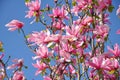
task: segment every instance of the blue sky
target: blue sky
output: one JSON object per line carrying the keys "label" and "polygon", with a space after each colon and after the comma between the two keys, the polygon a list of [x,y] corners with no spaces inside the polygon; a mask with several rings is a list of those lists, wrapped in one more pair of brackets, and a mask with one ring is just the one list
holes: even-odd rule
{"label": "blue sky", "polygon": [[[39,23],[35,23],[31,25],[30,26],[30,21],[31,23],[32,19],[29,19],[25,18],[26,13],[24,12],[28,10],[25,5],[24,0],[0,0],[0,42],[1,40],[4,44],[5,54],[5,58],[8,58],[6,57],[11,56],[11,59],[18,58],[23,58],[25,63],[28,67],[28,69],[26,70],[24,70],[24,72],[28,80],[32,80],[35,77],[35,80],[41,80],[39,76],[34,76],[34,74],[36,70],[32,65],[33,62],[32,57],[33,56],[35,55],[29,50],[27,46],[26,46],[24,41],[25,41],[22,34],[17,31],[11,32],[7,30],[9,29],[5,27],[5,23],[6,24],[13,19],[17,19],[25,23],[25,24],[24,28],[23,28],[26,34],[28,34],[32,32],[33,31],[39,31],[43,29],[43,26]],[[117,15],[116,17],[116,11],[118,7],[119,3],[120,5],[120,0],[113,0],[113,4],[115,7],[114,11],[110,14],[110,20],[112,24],[110,25],[111,29],[111,31],[110,38],[113,44],[115,43],[119,43],[120,45],[120,35],[116,35],[116,32],[119,27],[120,29],[120,17],[119,19]],[[47,5],[43,5],[49,1],[54,1],[52,0],[42,0],[42,6],[46,6]],[[52,2],[48,3],[51,4],[51,3]]]}

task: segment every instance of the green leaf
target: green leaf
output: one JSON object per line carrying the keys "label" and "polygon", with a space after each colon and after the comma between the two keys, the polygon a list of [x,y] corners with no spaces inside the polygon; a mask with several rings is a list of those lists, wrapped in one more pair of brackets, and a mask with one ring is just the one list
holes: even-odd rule
{"label": "green leaf", "polygon": [[30,2],[30,0],[25,0],[25,4],[26,3]]}
{"label": "green leaf", "polygon": [[55,56],[55,59],[58,60],[60,58],[57,56]]}
{"label": "green leaf", "polygon": [[31,36],[27,35],[26,34],[26,38],[29,38]]}
{"label": "green leaf", "polygon": [[108,7],[108,11],[111,12],[113,11],[114,7],[115,6],[111,5]]}
{"label": "green leaf", "polygon": [[49,58],[48,57],[47,59],[45,59],[48,64],[51,60]]}
{"label": "green leaf", "polygon": [[2,48],[0,48],[0,52],[4,52],[4,49]]}
{"label": "green leaf", "polygon": [[76,5],[76,1],[72,1],[72,5],[75,6]]}

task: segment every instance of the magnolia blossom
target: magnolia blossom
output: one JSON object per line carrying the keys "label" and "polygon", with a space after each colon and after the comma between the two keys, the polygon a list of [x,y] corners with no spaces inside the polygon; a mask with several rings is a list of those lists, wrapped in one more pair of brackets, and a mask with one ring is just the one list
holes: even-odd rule
{"label": "magnolia blossom", "polygon": [[5,26],[9,28],[8,30],[13,31],[19,29],[21,29],[23,27],[24,23],[17,20],[12,20],[12,21],[5,25]]}
{"label": "magnolia blossom", "polygon": [[85,16],[81,22],[82,25],[87,26],[85,25],[90,25],[91,21],[92,23],[93,21],[92,17],[86,16],[88,17]]}
{"label": "magnolia blossom", "polygon": [[120,66],[118,60],[114,58],[109,59],[111,60],[111,67],[110,65],[111,71],[113,70],[116,71],[114,70],[119,70],[120,68]]}
{"label": "magnolia blossom", "polygon": [[118,44],[115,44],[114,47],[114,49],[110,49],[112,48],[108,47],[109,52],[113,54],[115,56],[113,57],[119,58],[120,56],[120,49]]}
{"label": "magnolia blossom", "polygon": [[63,7],[61,9],[57,7],[52,10],[53,14],[49,14],[49,16],[52,18],[56,18],[63,19],[65,19],[63,18],[68,19],[68,15],[67,17],[68,12],[65,10],[65,6],[61,6]]}
{"label": "magnolia blossom", "polygon": [[42,71],[43,70],[44,70],[49,67],[44,63],[41,62],[37,60],[36,62],[37,63],[32,65],[36,68],[38,68],[38,69],[35,74],[36,75],[40,74]]}
{"label": "magnolia blossom", "polygon": [[65,29],[63,28],[65,27],[63,22],[59,20],[57,21],[53,21],[52,27],[54,31],[55,28],[55,32],[57,30]]}
{"label": "magnolia blossom", "polygon": [[77,26],[72,25],[71,27],[67,26],[65,27],[66,31],[66,35],[70,35],[76,37],[77,38],[80,34],[79,35],[80,29],[80,28],[81,27]]}
{"label": "magnolia blossom", "polygon": [[48,30],[44,31],[38,32],[33,32],[33,33],[29,35],[28,40],[28,41],[34,43],[31,45],[37,44],[38,45],[42,44],[46,44],[50,42],[59,42],[60,39],[61,41],[61,36],[62,38],[61,34],[50,34],[50,31]]}
{"label": "magnolia blossom", "polygon": [[92,0],[76,0],[77,4],[74,6],[73,7],[71,10],[72,13],[75,13],[76,17],[77,16],[79,15],[77,14],[83,10],[87,9],[88,5],[90,5],[92,2]]}
{"label": "magnolia blossom", "polygon": [[26,5],[29,9],[29,11],[27,11],[27,15],[24,17],[28,18],[35,17],[35,19],[29,24],[31,24],[36,21],[37,23],[39,20],[39,19],[41,12],[40,13],[41,0],[34,0],[36,1],[27,2]]}
{"label": "magnolia blossom", "polygon": [[14,73],[12,80],[25,80],[25,79],[24,75],[22,71],[18,71]]}
{"label": "magnolia blossom", "polygon": [[16,64],[12,64],[12,65],[7,67],[7,69],[13,69],[17,67],[17,68],[21,68],[23,65],[23,59],[15,59],[12,61]]}
{"label": "magnolia blossom", "polygon": [[33,1],[26,3],[26,5],[29,9],[29,11],[27,11],[27,15],[24,17],[26,17],[30,18],[34,16],[39,17],[40,13],[41,13],[40,10],[41,0],[36,0],[34,1]]}
{"label": "magnolia blossom", "polygon": [[35,58],[34,56],[33,59],[42,58],[48,58],[50,55],[49,51],[48,53],[48,48],[44,45],[40,47],[36,50],[35,54],[36,54]]}
{"label": "magnolia blossom", "polygon": [[101,11],[107,8],[112,4],[112,0],[98,0],[97,11],[96,12],[100,13]]}
{"label": "magnolia blossom", "polygon": [[44,41],[47,36],[47,35],[51,34],[48,32],[44,32],[46,31],[36,32],[38,31],[34,32],[33,33],[29,35],[28,40],[27,38],[28,41],[34,43],[32,45],[38,44],[36,45],[44,44]]}
{"label": "magnolia blossom", "polygon": [[101,70],[99,69],[106,70],[110,70],[111,68],[110,67],[111,63],[109,59],[106,59],[102,56],[97,56],[99,57],[94,57],[92,58],[92,62],[90,61],[88,61],[88,65],[92,67],[93,68],[95,69],[93,70]]}
{"label": "magnolia blossom", "polygon": [[101,42],[105,41],[105,39],[107,36],[109,32],[109,28],[108,25],[104,24],[105,25],[96,26],[95,30],[93,31],[94,35],[94,37],[96,37],[97,42]]}

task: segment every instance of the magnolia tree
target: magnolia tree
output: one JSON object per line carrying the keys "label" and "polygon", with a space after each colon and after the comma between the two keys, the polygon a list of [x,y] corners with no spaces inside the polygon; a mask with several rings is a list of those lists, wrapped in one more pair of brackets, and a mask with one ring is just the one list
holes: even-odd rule
{"label": "magnolia tree", "polygon": [[[108,13],[113,11],[114,7],[112,4],[112,0],[54,0],[54,3],[51,7],[48,3],[44,8],[41,8],[41,1],[39,0],[26,0],[25,4],[28,9],[27,13],[25,17],[30,18],[34,17],[34,20],[30,22],[32,23],[39,22],[46,28],[44,30],[40,31],[34,31],[30,34],[26,35],[24,30],[22,28],[24,27],[24,23],[18,20],[13,20],[7,24],[6,25],[9,29],[7,30],[12,31],[18,30],[23,34],[26,41],[25,42],[29,49],[34,53],[34,57],[31,58],[37,62],[32,64],[34,67],[38,69],[35,73],[37,76],[41,74],[44,80],[120,80],[120,49],[118,44],[116,42],[116,44],[112,46],[106,45],[105,44],[109,39],[110,24],[109,17],[108,19],[109,15]],[[0,80],[8,79],[9,80],[24,80],[28,79],[24,76],[22,69],[27,67],[25,65],[24,67],[23,59],[14,59],[12,65],[7,65],[8,61],[9,63],[9,58],[6,63],[2,59],[4,56],[4,52],[0,57]],[[13,69],[13,71],[12,76],[8,76],[6,69]],[[120,5],[117,11],[116,10],[116,15],[120,16]],[[1,53],[3,51],[2,42],[0,42],[0,49]],[[120,34],[120,30],[118,30],[116,34]],[[106,51],[105,48],[106,46],[108,46]]]}

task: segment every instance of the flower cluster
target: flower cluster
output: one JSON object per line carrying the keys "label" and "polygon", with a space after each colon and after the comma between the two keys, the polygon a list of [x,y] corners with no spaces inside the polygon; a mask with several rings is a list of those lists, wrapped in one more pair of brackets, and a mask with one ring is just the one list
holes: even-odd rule
{"label": "flower cluster", "polygon": [[[26,40],[27,45],[33,52],[35,56],[31,58],[37,62],[32,64],[37,70],[35,74],[36,75],[42,74],[44,80],[64,80],[70,78],[70,80],[76,80],[74,79],[80,80],[84,79],[91,80],[119,80],[120,74],[120,49],[118,44],[116,43],[112,49],[109,45],[106,51],[105,46],[105,44],[108,40],[109,33],[110,29],[109,24],[110,24],[108,12],[112,12],[113,7],[112,4],[112,0],[71,0],[71,3],[68,2],[68,0],[63,1],[59,2],[58,0],[54,0],[55,6],[56,7],[49,7],[41,9],[41,1],[37,0],[34,1],[30,1],[26,2],[26,6],[28,7],[29,11],[27,11],[27,13],[26,17],[31,18],[31,17],[35,17],[35,21],[40,22],[45,26],[45,30],[39,31],[34,31],[30,34],[28,34],[26,38],[24,31],[22,31]],[[14,73],[12,80],[24,80],[25,78],[23,73],[21,70],[24,65],[23,64],[23,60],[21,59],[17,59],[17,60],[12,61],[16,63],[9,66],[8,65],[8,69],[18,69]],[[24,24],[18,20],[14,20],[9,23],[5,26],[8,26],[11,31],[22,28]],[[47,20],[41,19],[41,18],[41,14],[45,16],[50,22],[45,21]],[[119,15],[120,13],[120,7],[117,11],[117,15]],[[118,30],[116,34],[120,34],[120,30]],[[64,5],[60,6],[62,3],[63,2]],[[2,75],[2,80],[4,76],[5,75]],[[3,57],[1,56],[0,60]]]}

